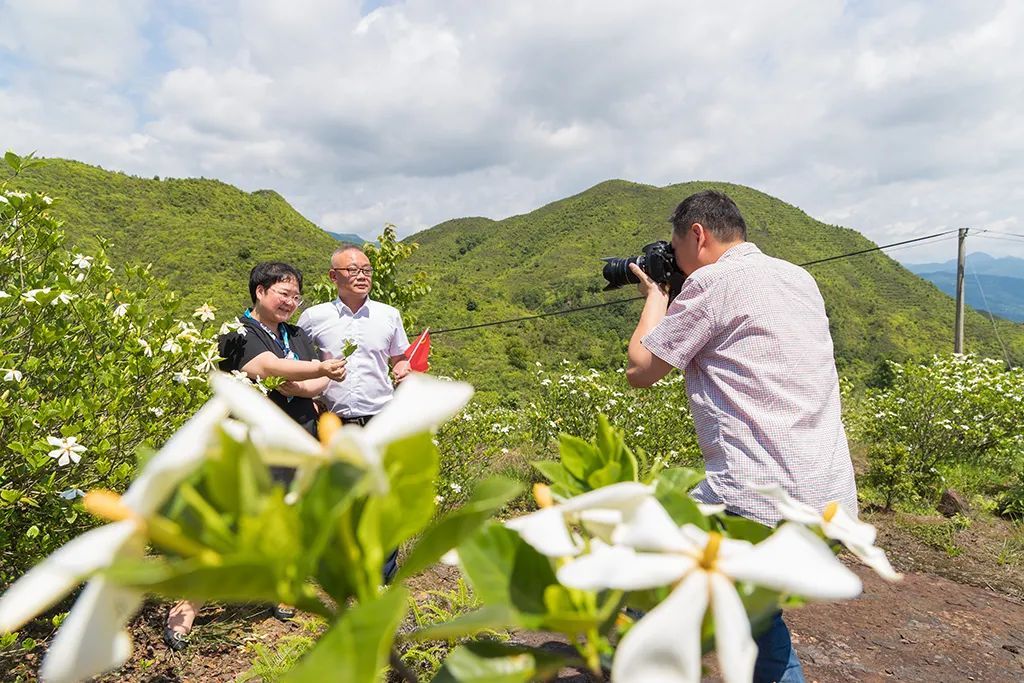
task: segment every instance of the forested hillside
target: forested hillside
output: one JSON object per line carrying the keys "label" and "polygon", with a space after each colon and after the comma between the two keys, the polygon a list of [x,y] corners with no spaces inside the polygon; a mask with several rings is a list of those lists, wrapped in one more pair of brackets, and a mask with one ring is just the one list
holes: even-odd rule
{"label": "forested hillside", "polygon": [[[820,223],[795,207],[750,188],[728,184],[695,182],[659,188],[615,179],[527,214],[496,221],[476,217],[449,221],[411,237],[421,245],[411,265],[428,273],[434,290],[417,310],[421,321],[439,330],[636,296],[633,288],[604,293],[600,257],[636,255],[646,242],[669,237],[668,217],[677,203],[692,192],[711,187],[724,190],[736,200],[748,221],[751,240],[768,254],[800,263],[870,248],[874,245],[855,230]],[[809,266],[825,297],[841,371],[861,376],[870,375],[884,358],[898,360],[951,350],[954,309],[946,295],[880,252]],[[522,323],[435,335],[434,364],[441,371],[463,370],[479,386],[510,391],[532,380],[532,366],[568,359],[599,368],[621,367],[626,344],[640,310],[637,302]],[[991,322],[972,310],[966,318],[967,349],[995,357],[1004,356]],[[1006,322],[998,324],[999,334],[1016,364],[1024,361],[1024,330]]]}
{"label": "forested hillside", "polygon": [[[854,230],[823,224],[790,205],[747,187],[717,183],[690,183],[660,188],[615,179],[525,214],[497,221],[482,217],[453,219],[408,238],[422,245],[404,270],[427,272],[434,290],[413,310],[422,324],[441,330],[635,297],[632,287],[605,294],[601,256],[636,256],[645,243],[669,236],[668,216],[683,196],[708,187],[723,189],[736,199],[748,220],[751,239],[769,254],[800,263],[869,248],[873,244]],[[336,240],[300,215],[275,191],[245,192],[216,180],[139,178],[72,161],[48,160],[16,180],[17,189],[44,190],[60,199],[55,209],[73,243],[86,246],[105,239],[113,263],[150,263],[190,304],[213,303],[223,312],[239,310],[247,303],[247,273],[254,263],[268,259],[288,260],[304,270],[309,282],[321,279]],[[809,266],[821,287],[829,313],[840,369],[849,374],[868,377],[882,361],[921,357],[951,349],[953,307],[948,297],[880,252]],[[535,362],[549,365],[565,359],[604,369],[622,367],[626,343],[639,313],[639,303],[633,302],[522,323],[435,334],[431,363],[436,372],[465,377],[482,389],[517,394],[534,382]],[[996,358],[1007,354],[1016,363],[1024,362],[1024,328],[1007,322],[998,323],[999,339],[991,321],[971,310],[966,321],[967,349]]]}
{"label": "forested hillside", "polygon": [[292,208],[276,191],[264,190],[248,193],[216,180],[140,178],[73,161],[51,159],[26,171],[13,185],[15,189],[44,191],[58,199],[53,212],[64,221],[64,229],[73,244],[88,247],[103,238],[113,263],[152,263],[154,273],[168,280],[189,304],[199,305],[208,301],[223,311],[240,311],[248,302],[248,272],[255,263],[277,258],[294,264],[310,277],[324,277],[330,254],[337,244],[335,240]]}

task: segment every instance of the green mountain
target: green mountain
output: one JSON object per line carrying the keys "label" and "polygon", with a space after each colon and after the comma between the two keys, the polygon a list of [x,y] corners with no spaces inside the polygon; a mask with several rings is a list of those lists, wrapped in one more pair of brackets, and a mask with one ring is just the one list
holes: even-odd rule
{"label": "green mountain", "polygon": [[[436,372],[466,377],[483,389],[505,394],[531,391],[537,361],[548,367],[565,359],[598,368],[622,368],[625,348],[640,311],[636,301],[519,323],[449,332],[445,329],[610,302],[635,296],[631,288],[604,293],[601,256],[635,256],[646,243],[669,236],[668,216],[683,196],[708,187],[723,189],[736,199],[748,220],[751,239],[767,253],[799,263],[865,249],[873,245],[856,231],[817,222],[795,207],[744,186],[697,182],[660,188],[623,181],[609,181],[526,214],[497,221],[480,217],[450,220],[409,238],[422,245],[405,269],[427,271],[434,291],[411,312],[434,330],[432,364]],[[276,192],[265,190],[248,193],[218,181],[203,179],[144,179],[72,161],[49,160],[15,180],[14,188],[45,191],[60,200],[53,206],[72,242],[86,247],[104,239],[114,263],[148,263],[194,306],[208,301],[228,313],[248,304],[248,271],[257,261],[275,259],[291,262],[306,273],[308,284],[321,279],[337,240],[300,215]],[[951,349],[954,310],[947,295],[878,252],[809,267],[826,299],[840,369],[863,377],[883,359],[920,357]],[[1013,363],[1024,363],[1024,327],[1004,321],[995,324],[971,310],[965,324],[968,350],[999,358],[1004,344]]]}
{"label": "green mountain", "polygon": [[[749,236],[764,252],[800,264],[875,246],[855,230],[819,223],[797,208],[748,187],[719,183],[695,182],[659,188],[614,179],[526,214],[497,221],[479,217],[448,221],[408,238],[421,244],[411,266],[428,272],[434,291],[415,309],[421,323],[434,328],[432,362],[437,371],[464,374],[484,389],[514,391],[537,380],[532,373],[536,362],[549,366],[565,359],[598,368],[622,368],[625,348],[640,311],[639,301],[513,324],[450,332],[445,329],[596,304],[636,296],[634,288],[605,293],[600,257],[638,255],[645,243],[669,237],[668,217],[678,202],[693,192],[713,187],[725,191],[736,200],[748,221]],[[947,296],[882,253],[876,252],[807,267],[819,283],[829,315],[840,370],[864,377],[883,359],[916,358],[951,350],[954,308]],[[999,358],[1003,353],[991,322],[972,310],[966,319],[967,350]],[[1000,321],[995,325],[1014,363],[1024,363],[1024,328]]]}
{"label": "green mountain", "polygon": [[[279,194],[269,189],[248,193],[216,180],[142,178],[102,169],[74,161],[50,159],[26,172],[11,185],[17,189],[44,191],[57,199],[53,211],[64,220],[64,228],[73,244],[88,248],[105,239],[112,263],[152,263],[154,272],[168,281],[191,306],[209,302],[222,312],[241,311],[249,303],[248,277],[251,267],[264,259],[290,262],[305,273],[308,281],[322,277],[329,266],[329,256],[338,244],[331,236],[295,211]],[[0,172],[0,181],[9,178],[9,170]]]}

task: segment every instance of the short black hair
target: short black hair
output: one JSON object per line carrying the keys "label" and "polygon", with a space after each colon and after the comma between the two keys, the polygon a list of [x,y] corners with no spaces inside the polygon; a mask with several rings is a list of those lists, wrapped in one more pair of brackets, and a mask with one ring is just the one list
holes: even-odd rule
{"label": "short black hair", "polygon": [[276,283],[291,280],[295,281],[301,294],[303,286],[303,279],[301,271],[287,263],[270,261],[257,264],[250,272],[249,289],[252,302],[256,304],[256,291],[261,285],[265,290]]}
{"label": "short black hair", "polygon": [[712,190],[706,190],[689,196],[679,204],[670,219],[674,232],[682,234],[695,223],[699,223],[713,234],[720,241],[728,242],[747,239],[747,226],[739,208],[731,198],[723,192]]}

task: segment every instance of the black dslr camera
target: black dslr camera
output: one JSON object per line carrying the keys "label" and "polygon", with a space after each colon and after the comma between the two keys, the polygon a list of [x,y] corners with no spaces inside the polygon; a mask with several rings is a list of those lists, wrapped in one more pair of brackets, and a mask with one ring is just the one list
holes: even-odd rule
{"label": "black dslr camera", "polygon": [[669,284],[669,302],[679,293],[685,276],[676,266],[673,249],[670,243],[665,241],[657,241],[643,246],[643,255],[627,258],[606,257],[602,274],[608,283],[604,291],[616,289],[629,284],[635,284],[639,281],[629,268],[629,263],[634,263],[657,284]]}

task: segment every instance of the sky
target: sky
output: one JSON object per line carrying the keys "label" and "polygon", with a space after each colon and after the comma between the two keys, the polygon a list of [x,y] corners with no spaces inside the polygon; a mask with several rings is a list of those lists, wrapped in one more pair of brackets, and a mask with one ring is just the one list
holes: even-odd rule
{"label": "sky", "polygon": [[[1024,2],[774,0],[693,2],[683,0],[579,1],[416,0],[383,2],[344,0],[0,0],[0,147],[73,159],[142,176],[217,178],[248,191],[274,188],[304,215],[325,229],[371,237],[392,222],[403,237],[454,217],[522,214],[613,177],[660,186],[694,180],[726,181],[751,186],[799,207],[820,221],[854,228],[881,245],[960,227],[991,231],[970,236],[967,250],[1024,257],[1024,217]],[[955,256],[956,239],[891,252],[905,262],[946,260]]]}

